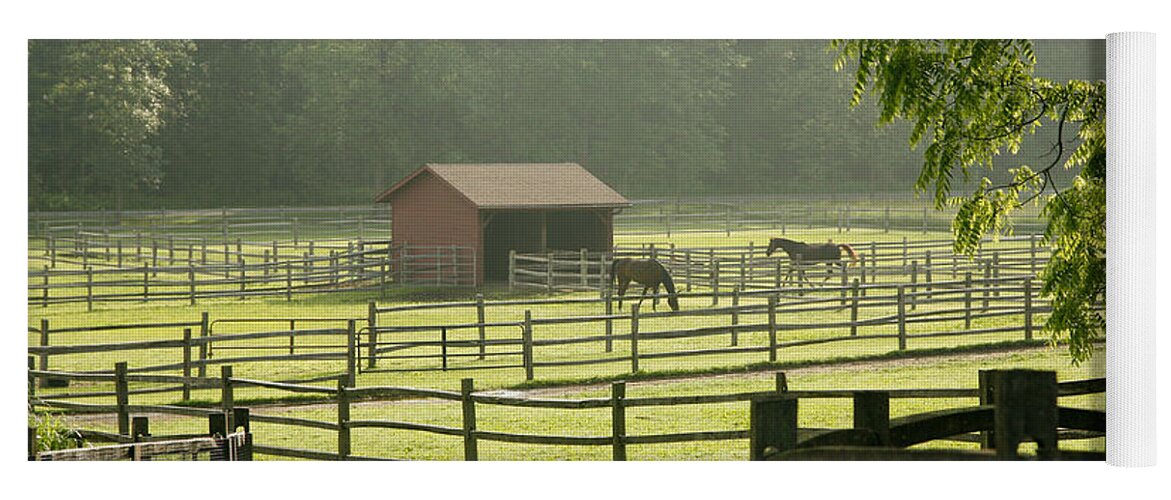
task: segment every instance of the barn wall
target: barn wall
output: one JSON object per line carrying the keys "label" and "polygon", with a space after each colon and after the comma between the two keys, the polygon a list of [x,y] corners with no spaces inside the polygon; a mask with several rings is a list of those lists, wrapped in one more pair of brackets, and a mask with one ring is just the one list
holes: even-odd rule
{"label": "barn wall", "polygon": [[[392,237],[395,244],[407,244],[413,246],[448,246],[453,245],[473,248],[476,256],[482,255],[478,210],[474,205],[448,184],[430,173],[424,172],[391,195],[392,214]],[[482,283],[482,265],[477,261],[477,284]]]}

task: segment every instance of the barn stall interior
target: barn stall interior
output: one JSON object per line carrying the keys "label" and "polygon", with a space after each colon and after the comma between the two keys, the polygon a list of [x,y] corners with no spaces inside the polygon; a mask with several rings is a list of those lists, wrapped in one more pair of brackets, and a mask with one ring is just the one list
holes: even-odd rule
{"label": "barn stall interior", "polygon": [[403,258],[397,271],[404,282],[474,285],[507,279],[509,252],[544,252],[562,250],[608,251],[613,246],[613,215],[631,203],[578,164],[428,164],[416,170],[376,197],[375,202],[392,204],[392,237],[394,246]]}

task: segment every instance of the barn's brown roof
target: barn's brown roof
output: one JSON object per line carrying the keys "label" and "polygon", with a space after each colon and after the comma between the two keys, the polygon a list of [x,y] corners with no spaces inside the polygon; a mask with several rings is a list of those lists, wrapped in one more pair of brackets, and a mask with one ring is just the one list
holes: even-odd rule
{"label": "barn's brown roof", "polygon": [[409,184],[411,180],[426,172],[436,176],[451,186],[479,208],[599,207],[622,207],[631,205],[628,200],[576,163],[533,164],[427,164],[412,173],[376,197],[375,202],[387,202],[394,192]]}

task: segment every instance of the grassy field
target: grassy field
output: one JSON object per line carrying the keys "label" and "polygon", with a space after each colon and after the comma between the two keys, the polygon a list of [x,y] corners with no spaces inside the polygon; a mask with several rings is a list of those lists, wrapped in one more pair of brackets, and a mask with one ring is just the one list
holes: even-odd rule
{"label": "grassy field", "polygon": [[[458,390],[461,378],[473,377],[478,390],[531,390],[536,387],[570,386],[558,394],[568,398],[605,396],[606,387],[578,387],[580,383],[629,378],[648,381],[628,388],[628,397],[768,390],[771,386],[771,368],[798,369],[802,374],[791,382],[793,389],[974,387],[978,369],[1009,367],[1056,369],[1061,381],[1102,376],[1101,354],[1090,364],[1072,368],[1063,349],[921,363],[891,361],[879,368],[838,370],[794,367],[916,355],[1022,341],[1020,332],[910,340],[907,351],[898,351],[896,339],[868,339],[780,349],[776,364],[768,365],[766,353],[724,354],[642,360],[639,373],[631,376],[629,361],[574,367],[537,367],[534,381],[526,384],[523,368],[466,371],[364,372],[358,376],[358,387],[387,385]],[[89,313],[84,304],[27,307],[30,327],[47,318],[52,329],[120,323],[198,321],[201,311],[210,314],[215,335],[288,329],[287,322],[236,324],[215,321],[227,318],[337,318],[326,322],[301,322],[297,328],[345,328],[344,318],[360,319],[364,327],[368,301],[377,300],[380,306],[471,299],[476,291],[467,288],[391,288],[388,294],[348,292],[281,298],[219,299],[199,302],[99,304]],[[535,434],[607,435],[610,410],[539,410],[484,406],[478,409],[482,429]],[[747,428],[747,403],[631,409],[628,414],[629,435]],[[360,429],[354,432],[354,454],[419,459],[459,459],[462,451],[460,439],[409,432]],[[459,427],[459,405],[436,401],[358,404],[352,418],[379,418]],[[116,361],[127,361],[131,368],[179,361],[180,349],[53,356],[50,369],[65,371],[111,369]],[[777,230],[664,235],[616,235],[616,244],[672,243],[678,246],[765,245]],[[343,372],[343,361],[280,361],[232,364],[237,377],[271,380],[304,379]],[[748,445],[738,441],[631,447],[630,459],[744,459]],[[481,456],[487,459],[608,459],[609,448],[540,446],[481,442]],[[787,236],[810,241],[860,242],[945,239],[948,234],[872,230],[790,229]],[[257,424],[254,430],[269,445],[331,450],[337,437],[331,432]],[[490,307],[487,322],[519,322],[529,309],[535,319],[603,314],[600,304]],[[537,347],[533,357],[539,362],[630,356],[629,341],[616,341],[612,353],[605,353],[601,342]],[[52,345],[85,344],[181,338],[181,328],[53,335]],[[460,309],[385,313],[378,318],[381,326],[476,323],[475,308]],[[817,401],[802,409],[802,426],[843,426],[849,418],[849,402]],[[645,318],[639,324],[642,333],[729,324],[728,315]],[[727,347],[731,338],[723,336],[646,341],[640,347],[640,354]],[[602,334],[602,323],[536,326],[533,338],[539,341]],[[778,325],[848,321],[845,310],[778,314]],[[287,344],[286,338],[236,344],[247,349],[216,352],[217,358],[281,352]],[[892,413],[899,415],[972,403],[961,399],[892,402]],[[308,405],[256,410],[329,421],[335,418],[336,407]],[[155,435],[203,429],[207,422],[162,417],[151,425]],[[779,342],[845,336],[849,328],[781,331]],[[481,360],[458,357],[450,366],[464,368],[503,363],[521,364],[519,354]],[[286,396],[268,389],[238,389],[236,397],[244,405]],[[907,325],[910,334],[962,329],[963,321]],[[480,291],[490,300],[545,297],[491,286]],[[975,320],[971,328],[989,328],[1022,324],[1020,315]],[[178,393],[133,396],[135,404],[176,403]],[[488,328],[488,339],[518,339],[520,331],[513,326]],[[298,347],[329,346],[335,351],[344,338],[298,339]],[[379,368],[438,366],[438,361],[383,361]],[[42,390],[46,394],[104,389],[110,384],[76,383],[68,389]],[[740,334],[739,346],[768,345],[765,332]],[[711,306],[709,298],[684,298],[682,311],[703,311]],[[196,390],[194,403],[217,401],[218,391]],[[474,340],[475,329],[450,331],[449,340]],[[396,340],[433,340],[437,332],[397,335]],[[893,325],[862,328],[860,334],[893,334]],[[740,324],[764,323],[765,314],[740,314]],[[649,382],[653,379],[722,373],[737,375]],[[1078,398],[1078,405],[1100,409],[1103,398]],[[867,310],[859,319],[890,314],[894,307]],[[629,333],[629,320],[614,320],[615,334]],[[917,313],[955,305],[923,305]],[[488,351],[517,351],[518,346],[497,346]],[[1101,450],[1101,440],[1076,443]],[[30,331],[27,343],[36,346],[40,338]],[[113,398],[92,398],[88,402],[111,403]],[[594,292],[559,296],[596,297]],[[211,366],[207,373],[218,376],[218,366]],[[741,303],[763,303],[763,299],[746,299]],[[96,424],[111,427],[108,417]]]}

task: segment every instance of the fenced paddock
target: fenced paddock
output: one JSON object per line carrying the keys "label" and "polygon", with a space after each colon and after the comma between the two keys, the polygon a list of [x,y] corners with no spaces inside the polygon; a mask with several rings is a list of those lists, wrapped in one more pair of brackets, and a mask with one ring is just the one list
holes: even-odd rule
{"label": "fenced paddock", "polygon": [[[60,328],[45,320],[30,328],[28,354],[36,358],[39,369],[87,372],[112,360],[132,360],[132,373],[179,373],[204,377],[208,366],[234,364],[261,378],[279,372],[283,380],[302,380],[348,374],[399,372],[413,373],[503,370],[525,381],[560,373],[567,367],[601,375],[637,372],[646,369],[667,370],[733,366],[790,359],[816,360],[848,354],[879,354],[919,347],[934,347],[1033,339],[1049,309],[1032,277],[966,278],[962,280],[912,284],[862,284],[856,279],[847,287],[682,293],[682,311],[653,311],[654,297],[641,306],[631,297],[621,310],[615,296],[550,299],[454,302],[381,307],[371,301],[364,317],[212,318],[206,313],[183,321]],[[730,305],[709,306],[721,297]]]}
{"label": "fenced paddock", "polygon": [[[343,251],[331,250],[325,255],[313,256],[309,251],[299,258],[280,256],[278,244],[260,254],[241,246],[223,255],[234,263],[207,263],[206,256],[190,245],[176,257],[173,247],[169,248],[160,264],[157,251],[153,252],[149,263],[142,260],[136,268],[133,260],[118,258],[108,267],[97,267],[83,262],[28,271],[28,304],[46,307],[55,304],[84,303],[90,311],[96,303],[182,301],[194,305],[200,300],[213,299],[282,296],[291,301],[294,295],[338,292],[385,290],[388,285],[408,283],[435,286],[470,286],[476,273],[475,260],[470,248],[392,245],[389,240],[346,245]],[[53,250],[51,260],[61,262]],[[98,252],[105,258],[108,253]]]}
{"label": "fenced paddock", "polygon": [[[73,373],[29,371],[30,406],[113,414],[118,431],[86,430],[82,433],[113,435],[112,440],[132,439],[132,422],[137,414],[172,415],[204,419],[211,415],[230,415],[237,419],[243,406],[236,403],[239,393],[245,390],[314,395],[320,398],[314,409],[300,412],[256,406],[248,408],[255,454],[277,457],[324,460],[431,458],[477,460],[530,449],[592,448],[598,451],[587,456],[625,461],[631,449],[654,449],[659,445],[737,441],[741,458],[760,458],[784,450],[785,434],[775,430],[789,421],[778,417],[774,427],[757,416],[762,404],[782,400],[791,406],[791,438],[800,438],[805,447],[836,442],[831,439],[886,423],[888,434],[902,428],[901,423],[925,420],[900,405],[899,401],[935,401],[946,407],[961,407],[964,400],[997,405],[977,408],[981,412],[1019,406],[1013,399],[991,400],[995,385],[992,378],[981,374],[979,388],[892,389],[884,391],[845,389],[819,390],[793,390],[783,373],[777,373],[774,386],[746,392],[639,397],[628,394],[625,382],[611,383],[607,394],[582,398],[534,398],[476,391],[474,379],[462,379],[459,391],[385,386],[356,386],[343,376],[332,385],[286,384],[234,377],[231,366],[223,366],[219,378],[191,381],[220,392],[216,408],[131,404],[130,377],[117,367],[111,381],[118,385],[115,404],[79,403],[35,394],[36,377],[82,377]],[[822,401],[854,400],[855,429],[850,431],[819,427],[796,427],[796,403],[800,399],[818,406]],[[1062,407],[1053,422],[1054,438],[1067,441],[1104,436],[1104,414],[1092,410]],[[750,426],[712,429],[694,408],[713,405],[744,414],[752,407]],[[1105,391],[1104,379],[1063,382],[1052,386],[1053,400],[1101,394]],[[937,428],[921,441],[941,440],[964,443],[996,444],[989,433],[972,433],[986,426],[943,432]],[[387,432],[395,436],[393,443],[418,443],[422,457],[393,457],[386,452]],[[685,432],[664,432],[658,425],[678,418],[662,414],[685,412],[697,430]],[[530,413],[546,423],[541,432],[523,432],[512,429]],[[414,400],[390,406],[376,403],[404,398]],[[858,426],[858,414],[864,415],[864,426]],[[769,453],[767,446],[780,445]]]}
{"label": "fenced paddock", "polygon": [[767,240],[764,245],[701,247],[677,247],[671,244],[663,245],[616,246],[613,252],[548,252],[540,254],[510,253],[509,288],[537,289],[548,292],[593,290],[602,292],[609,287],[608,270],[613,259],[618,257],[651,258],[659,260],[671,273],[677,288],[682,291],[704,290],[725,291],[807,286],[805,282],[847,285],[856,277],[861,283],[896,282],[929,284],[935,280],[956,280],[969,273],[987,278],[1028,275],[1035,276],[1049,262],[1049,249],[1042,244],[1038,234],[983,241],[974,257],[953,253],[951,240],[938,240],[853,243],[860,260],[852,266],[831,268],[823,264],[794,265],[782,250],[766,256]]}

